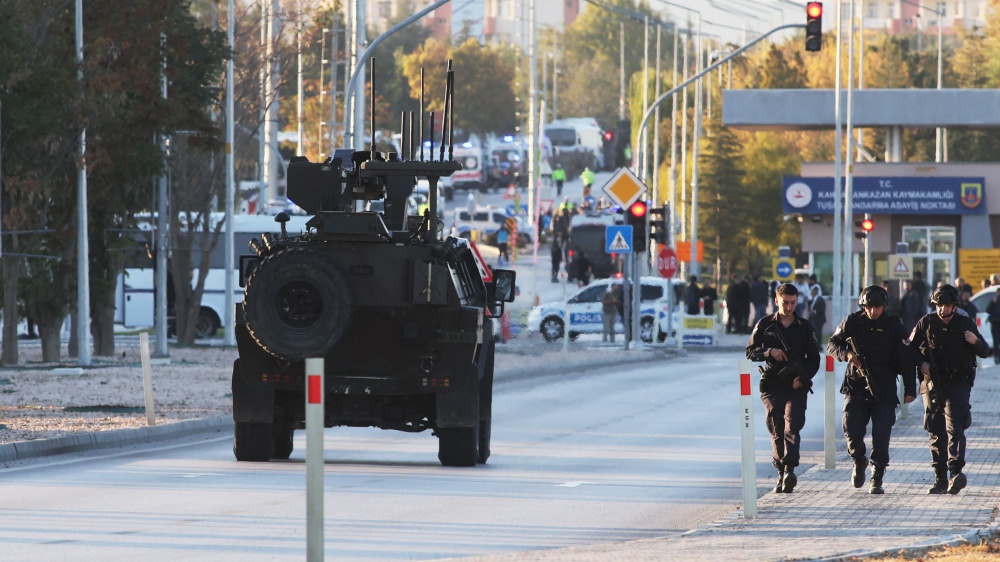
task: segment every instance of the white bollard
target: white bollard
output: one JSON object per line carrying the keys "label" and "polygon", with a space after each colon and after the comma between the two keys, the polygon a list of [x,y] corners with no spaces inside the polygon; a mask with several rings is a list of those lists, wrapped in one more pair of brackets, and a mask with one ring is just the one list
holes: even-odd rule
{"label": "white bollard", "polygon": [[743,491],[743,519],[751,519],[757,516],[757,497],[755,449],[753,405],[752,398],[750,373],[752,365],[750,361],[744,359],[739,361],[739,380],[741,393],[740,402],[740,409]]}
{"label": "white bollard", "polygon": [[149,336],[148,332],[140,332],[140,348],[141,368],[143,383],[145,407],[148,427],[155,426],[155,421],[154,402],[151,375],[151,365],[149,343]]}
{"label": "white bollard", "polygon": [[836,400],[836,384],[835,361],[833,355],[826,355],[825,360],[824,393],[824,445],[825,469],[834,469],[836,465],[836,420],[835,416]]}
{"label": "white bollard", "polygon": [[899,380],[899,384],[897,388],[899,404],[900,404],[900,419],[905,419],[909,417],[908,410],[908,404],[904,402],[905,393],[905,389],[903,383],[902,377],[900,375]]}
{"label": "white bollard", "polygon": [[324,358],[309,358],[305,360],[306,409],[306,458],[307,562],[318,562],[324,560],[324,447],[323,438],[324,434]]}

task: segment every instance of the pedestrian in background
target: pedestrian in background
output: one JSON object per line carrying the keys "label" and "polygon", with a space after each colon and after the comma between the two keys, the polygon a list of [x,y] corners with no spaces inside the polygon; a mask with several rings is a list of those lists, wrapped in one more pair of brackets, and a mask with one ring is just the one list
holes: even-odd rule
{"label": "pedestrian in background", "polygon": [[703,304],[703,311],[706,316],[714,316],[715,313],[714,308],[714,304],[718,299],[718,295],[717,291],[711,282],[706,282],[701,292],[701,296]]}
{"label": "pedestrian in background", "polygon": [[607,289],[601,300],[602,305],[603,325],[602,341],[614,343],[615,339],[615,324],[618,318],[618,307],[620,299],[616,291],[616,284],[610,284]]}
{"label": "pedestrian in background", "polygon": [[991,332],[993,344],[993,350],[992,352],[995,364],[1000,364],[1000,290],[995,292],[993,297],[987,306],[986,311]]}
{"label": "pedestrian in background", "polygon": [[925,308],[921,302],[919,293],[913,289],[911,281],[905,281],[903,285],[903,293],[900,304],[900,318],[907,333],[910,333],[917,322],[925,313]]}
{"label": "pedestrian in background", "polygon": [[550,250],[551,256],[551,281],[554,283],[558,282],[558,277],[563,255],[563,250],[560,236],[554,235]]}
{"label": "pedestrian in background", "polygon": [[961,301],[959,306],[968,316],[974,320],[976,319],[978,312],[978,308],[971,301],[972,294],[970,290],[964,288],[961,292]]}
{"label": "pedestrian in background", "polygon": [[509,262],[508,245],[509,233],[505,225],[497,229],[497,247],[499,251],[499,258],[498,256],[499,267],[503,267],[504,262]]}
{"label": "pedestrian in background", "polygon": [[[844,399],[842,423],[848,451],[854,462],[851,478],[854,488],[863,487],[868,460],[864,438],[870,422],[872,439],[871,458],[872,473],[869,488],[869,494],[884,494],[883,480],[889,461],[889,446],[892,427],[896,420],[895,411],[898,404],[896,376],[902,374],[904,389],[904,402],[909,403],[916,399],[915,370],[909,347],[905,343],[906,334],[898,317],[887,313],[888,294],[882,286],[871,285],[862,290],[859,301],[862,309],[851,313],[837,326],[827,346],[828,353],[840,361],[849,363],[841,389]],[[855,350],[847,343],[848,338],[854,343]]]}
{"label": "pedestrian in background", "polygon": [[922,272],[918,270],[913,273],[913,278],[911,284],[912,288],[917,294],[921,308],[917,317],[919,319],[928,313],[928,299],[930,291],[929,287],[925,281],[924,281]]}
{"label": "pedestrian in background", "polygon": [[808,306],[809,302],[810,286],[807,281],[805,274],[800,273],[795,275],[795,280],[794,284],[800,297],[796,314],[804,318],[806,318],[808,314]]}
{"label": "pedestrian in background", "polygon": [[887,295],[887,302],[885,306],[885,313],[891,316],[901,316],[901,299],[893,294],[892,287],[893,283],[888,280],[882,280],[881,286]]}
{"label": "pedestrian in background", "polygon": [[[746,357],[752,361],[766,363],[760,370],[759,389],[766,413],[766,424],[771,436],[773,464],[779,471],[778,483],[773,490],[777,493],[791,493],[798,482],[794,470],[800,463],[800,432],[805,422],[808,393],[820,363],[816,337],[810,323],[796,314],[799,296],[794,284],[786,283],[777,287],[775,305],[778,312],[765,317],[755,325],[746,348]],[[780,333],[790,348],[784,350],[781,340],[773,333]],[[795,365],[801,366],[801,372]]]}
{"label": "pedestrian in background", "polygon": [[585,167],[581,174],[581,178],[583,185],[583,198],[590,196],[591,187],[595,180],[595,175],[593,171],[591,171],[589,167]]}
{"label": "pedestrian in background", "polygon": [[739,328],[739,333],[749,334],[751,329],[750,317],[752,313],[751,290],[751,279],[749,275],[745,275],[737,284],[737,292],[738,296],[737,307],[737,317],[736,321]]}
{"label": "pedestrian in background", "polygon": [[767,314],[767,308],[769,297],[769,290],[768,283],[758,274],[751,286],[751,301],[754,311],[753,325],[756,325],[758,321]]}
{"label": "pedestrian in background", "polygon": [[917,323],[910,337],[912,345],[919,355],[921,379],[920,390],[925,405],[924,427],[930,435],[930,451],[935,480],[928,494],[956,494],[968,484],[964,473],[966,445],[965,430],[972,426],[970,398],[977,367],[976,357],[987,358],[990,350],[977,330],[974,319],[957,314],[959,295],[954,287],[946,284],[935,290],[931,301],[935,308],[935,313],[925,315]]}
{"label": "pedestrian in background", "polygon": [[557,163],[555,167],[552,172],[552,179],[555,183],[557,190],[557,196],[561,196],[563,185],[567,178],[565,170],[561,163]]}
{"label": "pedestrian in background", "polygon": [[811,288],[810,315],[809,319],[817,338],[819,349],[822,349],[823,333],[823,328],[826,322],[826,304],[821,294],[821,288],[819,284],[814,284]]}
{"label": "pedestrian in background", "polygon": [[700,312],[700,300],[701,290],[697,282],[697,276],[691,274],[689,282],[685,290],[684,299],[686,314],[691,315],[698,315]]}

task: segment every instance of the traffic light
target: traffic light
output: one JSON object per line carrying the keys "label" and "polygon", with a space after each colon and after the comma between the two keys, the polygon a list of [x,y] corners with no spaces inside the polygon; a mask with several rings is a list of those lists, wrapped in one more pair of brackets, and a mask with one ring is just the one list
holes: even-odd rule
{"label": "traffic light", "polygon": [[870,232],[874,229],[874,222],[867,214],[864,219],[859,220],[855,220],[855,227],[859,228],[863,231],[859,232],[855,232],[855,237],[859,239],[864,239],[868,237]]}
{"label": "traffic light", "polygon": [[632,248],[633,252],[644,252],[647,247],[647,215],[649,211],[647,202],[643,201],[637,201],[629,207],[626,213],[626,224],[633,226],[633,241]]}
{"label": "traffic light", "polygon": [[616,169],[615,146],[615,133],[612,131],[604,131],[602,137],[602,151],[604,159],[604,167],[607,169]]}
{"label": "traffic light", "polygon": [[823,13],[822,3],[813,1],[806,4],[806,40],[805,45],[806,51],[813,52],[817,52],[821,50],[822,44],[822,11]]}
{"label": "traffic light", "polygon": [[650,238],[656,242],[662,244],[668,243],[669,239],[668,231],[669,219],[669,207],[665,207],[649,209],[650,221]]}

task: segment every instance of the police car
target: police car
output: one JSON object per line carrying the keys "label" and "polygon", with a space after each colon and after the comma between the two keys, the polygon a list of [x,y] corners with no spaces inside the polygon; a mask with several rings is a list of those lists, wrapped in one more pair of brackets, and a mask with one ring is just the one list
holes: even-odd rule
{"label": "police car", "polygon": [[[529,312],[526,329],[530,332],[539,332],[546,341],[553,342],[562,337],[566,331],[564,327],[565,312],[569,311],[569,338],[574,339],[581,334],[601,334],[603,330],[603,316],[601,299],[611,285],[620,285],[622,280],[618,278],[609,278],[595,281],[572,294],[564,301],[545,303],[535,307]],[[665,319],[666,313],[658,309],[657,301],[665,299],[671,280],[655,277],[642,277],[640,287],[640,308],[639,315],[641,340],[647,343],[652,342],[654,328],[657,318]],[[619,318],[616,322],[615,334],[624,334],[624,329]],[[657,330],[657,341],[664,341],[666,335],[662,330]],[[683,280],[674,280],[674,286],[683,288]],[[675,302],[674,323],[678,322],[678,309]]]}
{"label": "police car", "polygon": [[971,298],[971,302],[975,305],[978,311],[976,321],[977,327],[985,342],[992,348],[993,342],[991,326],[988,320],[989,316],[986,312],[987,307],[994,298],[998,289],[1000,286],[995,285],[985,288],[978,292]]}

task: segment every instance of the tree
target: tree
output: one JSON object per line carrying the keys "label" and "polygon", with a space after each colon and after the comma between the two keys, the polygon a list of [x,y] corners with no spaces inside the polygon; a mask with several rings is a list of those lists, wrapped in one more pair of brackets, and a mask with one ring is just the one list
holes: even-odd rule
{"label": "tree", "polygon": [[[75,240],[75,225],[70,218],[75,187],[77,115],[79,108],[74,68],[72,12],[67,10],[64,2],[53,0],[8,2],[0,13],[0,47],[4,52],[0,65],[0,101],[3,111],[0,126],[0,159],[2,170],[4,232],[25,232],[5,240],[3,262],[4,319],[2,364],[11,365],[18,363],[17,337],[18,293],[31,298],[37,295],[32,289],[43,286],[63,258],[69,242]],[[65,316],[68,288],[60,285],[55,291],[41,294],[54,313],[51,318],[48,310],[36,312],[44,316],[35,318],[42,333],[43,360],[58,360],[59,346],[58,332],[53,336],[52,327]],[[18,291],[22,272],[29,276],[23,291]]]}
{"label": "tree", "polygon": [[455,74],[454,119],[455,128],[468,134],[475,133],[479,134],[511,130],[514,125],[515,101],[511,85],[514,75],[513,68],[503,60],[497,50],[481,47],[475,39],[470,39],[456,48],[449,49],[442,43],[434,39],[428,39],[421,48],[403,58],[403,71],[407,78],[411,98],[420,100],[420,72],[424,70],[424,112],[436,111],[436,128],[440,127],[443,114],[444,89],[448,59],[452,59]]}
{"label": "tree", "polygon": [[[748,235],[747,222],[749,198],[743,184],[745,173],[740,142],[734,132],[718,124],[713,126],[715,134],[702,140],[703,153],[699,156],[700,170],[699,193],[699,239],[706,241],[706,253],[715,258],[727,271],[734,272],[740,260],[745,260]],[[717,271],[717,285],[722,271]]]}

